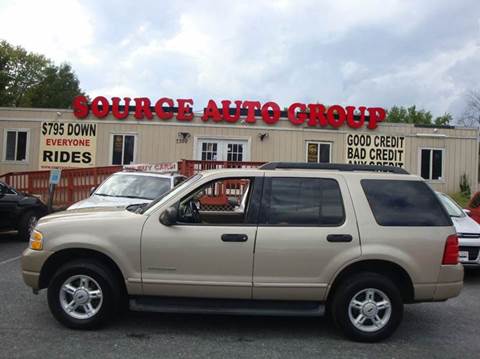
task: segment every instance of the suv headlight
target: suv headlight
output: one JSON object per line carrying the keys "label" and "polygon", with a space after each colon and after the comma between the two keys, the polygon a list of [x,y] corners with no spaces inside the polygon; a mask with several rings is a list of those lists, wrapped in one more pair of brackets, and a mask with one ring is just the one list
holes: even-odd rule
{"label": "suv headlight", "polygon": [[31,234],[29,244],[29,248],[35,250],[42,250],[43,248],[43,234],[37,230],[33,230]]}

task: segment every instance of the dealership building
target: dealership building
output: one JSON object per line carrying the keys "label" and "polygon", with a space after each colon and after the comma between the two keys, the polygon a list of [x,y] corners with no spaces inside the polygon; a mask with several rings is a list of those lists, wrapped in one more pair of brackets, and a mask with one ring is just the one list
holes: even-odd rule
{"label": "dealership building", "polygon": [[473,192],[478,188],[478,130],[454,126],[423,126],[384,122],[384,110],[335,106],[330,117],[319,112],[312,116],[318,105],[294,104],[284,111],[280,111],[274,103],[242,106],[238,100],[237,108],[225,108],[210,101],[202,112],[192,112],[193,100],[175,103],[167,98],[155,106],[140,102],[140,106],[119,106],[118,102],[106,103],[101,100],[88,105],[81,101],[72,110],[58,109],[0,108],[0,175],[11,172],[34,171],[51,168],[83,168],[116,165],[168,162],[181,160],[257,162],[280,161],[373,164],[401,166],[411,173],[421,175],[437,190],[449,193],[458,192],[461,176],[465,174]]}

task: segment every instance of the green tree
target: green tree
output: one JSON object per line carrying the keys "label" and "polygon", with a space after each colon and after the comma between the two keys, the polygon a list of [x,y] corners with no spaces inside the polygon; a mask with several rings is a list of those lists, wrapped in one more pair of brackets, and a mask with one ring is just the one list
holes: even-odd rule
{"label": "green tree", "polygon": [[70,107],[72,98],[77,95],[85,95],[79,86],[79,82],[69,65],[63,64],[58,67],[54,65],[52,61],[41,55],[29,52],[19,46],[14,47],[5,41],[0,41],[0,106],[9,107],[50,107],[65,108]]}
{"label": "green tree", "polygon": [[44,77],[39,83],[28,90],[25,95],[24,100],[20,106],[29,107],[47,108],[45,107],[62,108],[69,107],[73,98],[78,95],[83,95],[83,93],[80,89],[79,85],[79,81],[68,64],[63,64],[58,67],[54,66],[48,66],[45,70]]}
{"label": "green tree", "polygon": [[417,110],[415,105],[408,107],[398,106],[394,106],[388,111],[387,116],[387,122],[398,123],[407,123],[423,125],[448,125],[453,119],[450,113],[445,113],[444,115],[437,117],[433,122],[433,116],[430,111],[421,110]]}
{"label": "green tree", "polygon": [[444,115],[440,116],[437,117],[434,122],[435,125],[448,125],[452,123],[453,122],[453,118],[451,114],[449,113],[445,113]]}

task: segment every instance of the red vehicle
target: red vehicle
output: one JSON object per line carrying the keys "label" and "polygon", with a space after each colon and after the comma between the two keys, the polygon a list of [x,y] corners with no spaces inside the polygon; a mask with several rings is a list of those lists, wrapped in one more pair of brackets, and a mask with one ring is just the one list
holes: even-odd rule
{"label": "red vehicle", "polygon": [[470,212],[469,214],[471,218],[472,218],[478,223],[480,223],[480,191],[474,194],[468,203],[467,208]]}

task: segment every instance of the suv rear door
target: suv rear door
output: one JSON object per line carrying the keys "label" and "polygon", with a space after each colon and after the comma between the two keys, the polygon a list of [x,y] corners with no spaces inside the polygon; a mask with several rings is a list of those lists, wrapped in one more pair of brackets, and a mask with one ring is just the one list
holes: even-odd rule
{"label": "suv rear door", "polygon": [[323,300],[330,280],[342,266],[360,256],[361,251],[356,219],[347,185],[343,177],[338,174],[323,174],[319,176],[314,173],[303,175],[277,170],[265,177],[264,188],[254,258],[253,299],[310,300]]}

